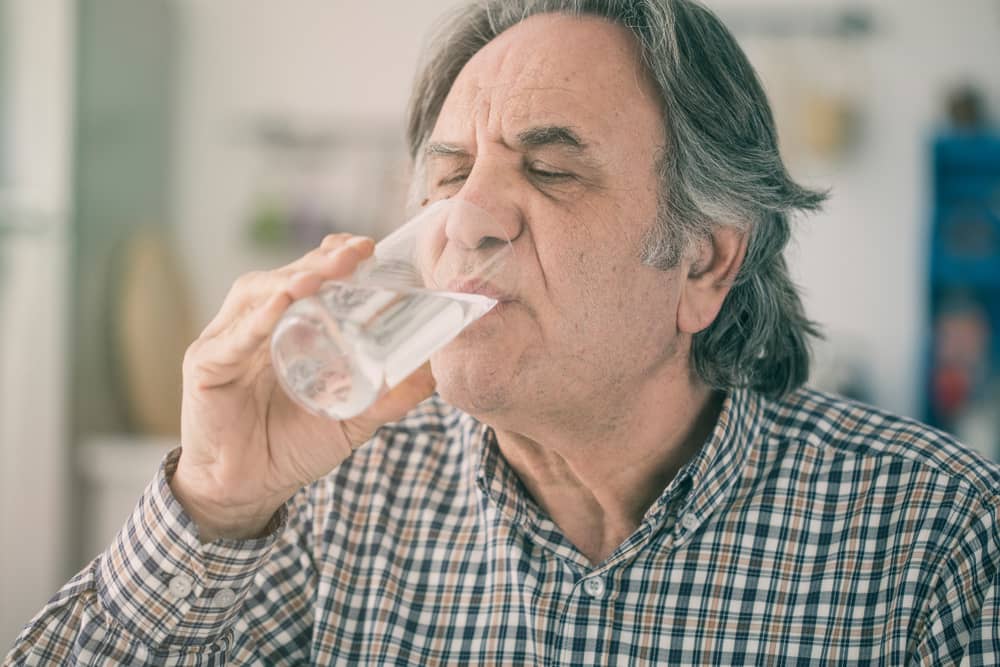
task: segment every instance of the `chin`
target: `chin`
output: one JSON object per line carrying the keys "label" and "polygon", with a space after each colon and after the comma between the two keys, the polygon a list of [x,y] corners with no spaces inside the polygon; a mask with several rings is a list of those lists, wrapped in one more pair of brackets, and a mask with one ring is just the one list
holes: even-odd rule
{"label": "chin", "polygon": [[481,350],[477,352],[462,350],[455,350],[450,346],[432,356],[431,367],[436,383],[437,392],[445,402],[479,418],[502,411],[510,404],[510,374]]}

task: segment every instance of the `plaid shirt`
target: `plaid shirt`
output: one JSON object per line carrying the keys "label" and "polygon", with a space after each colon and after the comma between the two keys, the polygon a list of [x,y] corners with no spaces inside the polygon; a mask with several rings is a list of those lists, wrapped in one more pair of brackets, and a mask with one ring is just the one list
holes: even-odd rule
{"label": "plaid shirt", "polygon": [[113,544],[64,587],[21,633],[7,664],[250,665],[319,664],[528,664],[532,665],[649,664],[996,664],[1000,663],[1000,593],[999,468],[921,424],[803,389],[778,403],[741,390],[730,395],[706,444],[665,489],[632,535],[596,568],[581,555],[530,497],[498,451],[492,430],[433,398],[400,423],[386,428],[330,475],[299,492],[280,513],[269,538],[202,544],[166,483],[179,455],[172,451]]}

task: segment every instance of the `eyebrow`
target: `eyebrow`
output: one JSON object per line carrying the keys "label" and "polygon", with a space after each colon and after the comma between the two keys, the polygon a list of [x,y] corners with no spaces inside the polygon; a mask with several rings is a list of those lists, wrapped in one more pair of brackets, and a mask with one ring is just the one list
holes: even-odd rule
{"label": "eyebrow", "polygon": [[463,157],[470,157],[469,152],[458,145],[441,142],[432,142],[427,145],[424,152],[426,157],[435,157],[439,156],[450,157],[454,156]]}
{"label": "eyebrow", "polygon": [[[530,128],[518,133],[517,140],[520,145],[527,148],[536,148],[546,146],[560,146],[568,148],[577,153],[586,151],[587,145],[571,127],[564,126],[550,125]],[[470,153],[464,148],[458,145],[444,142],[432,142],[427,145],[424,152],[426,157],[459,157],[466,158],[471,157]]]}
{"label": "eyebrow", "polygon": [[585,150],[587,146],[571,128],[564,126],[553,126],[532,127],[519,133],[517,137],[520,144],[527,147],[536,147],[552,145],[564,146],[579,152]]}

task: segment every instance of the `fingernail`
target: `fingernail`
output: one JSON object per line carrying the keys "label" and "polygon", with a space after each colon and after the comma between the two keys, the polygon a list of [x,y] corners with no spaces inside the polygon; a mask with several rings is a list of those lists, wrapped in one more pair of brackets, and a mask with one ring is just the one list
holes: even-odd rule
{"label": "fingernail", "polygon": [[367,237],[354,237],[347,242],[347,245],[354,248],[357,248],[367,244],[373,240]]}

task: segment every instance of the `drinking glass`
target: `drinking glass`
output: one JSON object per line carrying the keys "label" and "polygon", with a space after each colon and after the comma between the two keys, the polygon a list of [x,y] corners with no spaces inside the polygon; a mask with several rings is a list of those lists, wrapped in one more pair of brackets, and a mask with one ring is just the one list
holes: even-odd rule
{"label": "drinking glass", "polygon": [[423,209],[418,215],[376,244],[373,256],[361,264],[349,278],[326,282],[316,295],[294,302],[279,322],[271,338],[272,363],[282,388],[308,411],[340,420],[355,417],[426,362],[434,354],[489,311],[515,287],[512,242],[504,228],[483,209],[463,199],[443,199]]}

